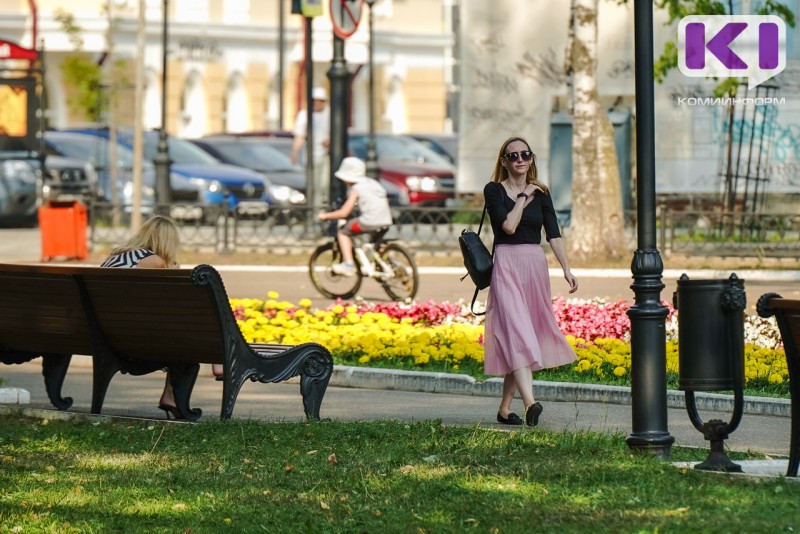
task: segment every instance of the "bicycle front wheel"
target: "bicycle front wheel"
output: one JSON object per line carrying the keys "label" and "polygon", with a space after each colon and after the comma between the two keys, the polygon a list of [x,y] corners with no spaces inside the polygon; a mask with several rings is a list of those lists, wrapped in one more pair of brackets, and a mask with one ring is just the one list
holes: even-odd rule
{"label": "bicycle front wheel", "polygon": [[329,298],[337,298],[348,299],[353,297],[361,287],[362,276],[357,263],[355,276],[345,276],[337,274],[332,271],[332,266],[342,261],[340,251],[332,241],[316,248],[309,259],[309,272],[312,283],[320,293]]}
{"label": "bicycle front wheel", "polygon": [[395,300],[413,299],[416,294],[418,287],[418,273],[416,265],[411,256],[404,248],[394,243],[390,243],[384,247],[380,254],[384,262],[391,268],[393,277],[379,280],[384,289],[391,298]]}

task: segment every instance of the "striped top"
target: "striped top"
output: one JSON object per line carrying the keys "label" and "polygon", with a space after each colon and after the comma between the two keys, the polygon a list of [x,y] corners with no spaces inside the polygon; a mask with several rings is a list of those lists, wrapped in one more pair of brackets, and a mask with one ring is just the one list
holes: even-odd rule
{"label": "striped top", "polygon": [[148,249],[141,248],[130,251],[123,252],[119,254],[108,257],[101,265],[101,267],[122,268],[132,268],[137,267],[140,261],[146,257],[154,255],[154,253]]}

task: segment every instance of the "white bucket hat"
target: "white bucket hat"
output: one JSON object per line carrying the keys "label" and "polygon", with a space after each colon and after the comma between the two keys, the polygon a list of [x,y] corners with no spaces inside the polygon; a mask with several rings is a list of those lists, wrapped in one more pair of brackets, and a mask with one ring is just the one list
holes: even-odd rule
{"label": "white bucket hat", "polygon": [[322,87],[315,87],[312,91],[312,100],[323,100],[328,101],[328,94],[326,89]]}
{"label": "white bucket hat", "polygon": [[356,183],[361,182],[367,179],[366,172],[366,165],[361,159],[354,157],[345,157],[342,161],[338,170],[334,174],[336,177],[345,182],[352,183]]}

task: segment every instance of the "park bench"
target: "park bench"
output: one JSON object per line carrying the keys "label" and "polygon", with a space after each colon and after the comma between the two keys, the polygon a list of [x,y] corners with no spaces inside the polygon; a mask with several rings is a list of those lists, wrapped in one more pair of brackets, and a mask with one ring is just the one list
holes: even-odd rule
{"label": "park bench", "polygon": [[193,269],[116,269],[98,267],[0,264],[0,363],[22,363],[42,356],[45,387],[51,403],[60,410],[70,409],[73,399],[62,397],[61,390],[72,355],[83,354],[92,356],[93,370],[91,413],[100,414],[110,381],[118,371],[136,376],[168,368],[178,411],[185,419],[196,420],[202,411],[190,408],[190,398],[201,364],[223,364],[221,419],[230,419],[239,392],[246,379],[267,383],[280,382],[299,375],[305,415],[318,420],[320,406],[334,366],[329,351],[316,343],[293,345],[248,344],[244,339],[234,317],[221,277],[213,267],[201,264]]}
{"label": "park bench", "polygon": [[785,299],[775,293],[766,293],[759,298],[757,305],[757,314],[765,319],[775,315],[784,346],[788,369],[791,400],[791,426],[789,464],[786,476],[794,477],[798,476],[798,467],[800,463],[800,306],[800,300]]}

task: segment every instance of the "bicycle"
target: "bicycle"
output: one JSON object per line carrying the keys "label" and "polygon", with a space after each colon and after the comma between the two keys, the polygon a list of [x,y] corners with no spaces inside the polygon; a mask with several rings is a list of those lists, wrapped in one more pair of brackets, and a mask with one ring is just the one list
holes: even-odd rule
{"label": "bicycle", "polygon": [[364,278],[372,278],[377,280],[392,300],[412,299],[416,294],[418,287],[418,272],[417,267],[410,253],[394,239],[383,238],[390,228],[386,227],[376,232],[353,237],[353,248],[356,271],[354,276],[346,276],[334,273],[331,266],[342,261],[341,253],[336,235],[329,241],[320,245],[313,251],[309,260],[309,273],[313,284],[325,297],[348,299],[356,295],[362,284]]}

